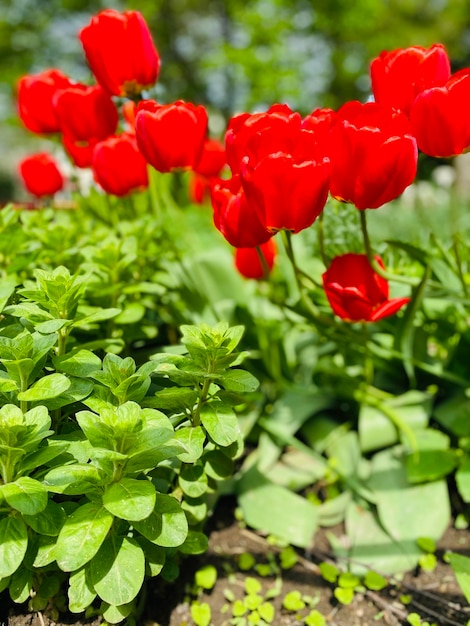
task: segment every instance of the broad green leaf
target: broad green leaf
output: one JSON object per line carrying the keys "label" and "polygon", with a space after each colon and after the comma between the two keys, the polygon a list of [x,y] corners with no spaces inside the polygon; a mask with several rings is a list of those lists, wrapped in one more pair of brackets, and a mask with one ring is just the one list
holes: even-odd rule
{"label": "broad green leaf", "polygon": [[3,310],[13,292],[14,292],[16,285],[16,279],[12,276],[10,277],[3,277],[0,286],[0,312]]}
{"label": "broad green leaf", "polygon": [[208,487],[208,481],[203,466],[195,463],[194,465],[186,465],[182,467],[178,479],[178,483],[185,495],[189,496],[191,498],[197,498],[206,492]]}
{"label": "broad green leaf", "polygon": [[59,534],[56,547],[56,557],[59,567],[64,571],[75,571],[90,561],[98,552],[110,529],[114,518],[100,503],[90,502],[79,507],[69,516]]}
{"label": "broad green leaf", "polygon": [[35,547],[37,547],[37,552],[33,563],[33,567],[38,568],[47,566],[55,561],[55,554],[56,538],[54,537],[43,535],[38,535],[35,539]]}
{"label": "broad green leaf", "polygon": [[72,325],[75,327],[81,327],[85,326],[110,319],[116,316],[121,313],[121,309],[117,308],[109,308],[107,309],[99,309],[94,312],[87,315],[79,319],[74,320]]}
{"label": "broad green leaf", "polygon": [[19,390],[19,388],[17,382],[11,379],[7,378],[4,378],[0,373],[0,392],[4,393],[11,392],[15,392]]}
{"label": "broad green leaf", "polygon": [[44,510],[34,515],[23,515],[24,522],[34,530],[41,535],[56,536],[58,535],[65,521],[66,517],[65,511],[61,505],[50,500]]}
{"label": "broad green leaf", "polygon": [[153,577],[159,575],[161,572],[165,563],[166,557],[166,552],[165,548],[156,545],[142,536],[138,536],[136,539],[143,550],[146,560],[146,575]]}
{"label": "broad green leaf", "polygon": [[8,483],[1,486],[0,492],[11,507],[27,515],[34,515],[38,514],[46,508],[48,500],[48,495],[47,490],[42,483],[29,477],[20,477],[14,482]]}
{"label": "broad green leaf", "polygon": [[80,349],[61,356],[53,358],[53,364],[57,371],[72,375],[78,377],[88,377],[91,373],[101,369],[101,359],[95,354],[89,350]]}
{"label": "broad green leaf", "polygon": [[433,416],[446,430],[457,436],[470,436],[470,398],[465,391],[461,391],[445,400],[436,407]]}
{"label": "broad green leaf", "polygon": [[259,382],[249,371],[232,369],[224,373],[222,377],[218,378],[217,381],[224,389],[241,393],[247,393],[255,391],[259,386]]}
{"label": "broad green leaf", "polygon": [[470,458],[466,457],[461,463],[459,468],[456,473],[455,477],[457,486],[459,493],[465,503],[470,503]]}
{"label": "broad green leaf", "polygon": [[287,489],[272,483],[255,468],[252,468],[244,474],[237,487],[239,503],[242,510],[244,519],[248,525],[281,538],[295,546],[306,548],[311,545],[317,526],[317,509],[312,503]]}
{"label": "broad green leaf", "polygon": [[467,601],[470,602],[470,558],[461,554],[450,552],[448,555],[449,562],[453,570],[458,583]]}
{"label": "broad green leaf", "polygon": [[[441,480],[419,485],[410,485],[407,479],[406,465],[403,456],[399,456],[396,449],[391,448],[378,453],[372,458],[371,475],[368,486],[376,493],[376,501],[379,518],[384,528],[395,541],[415,542],[417,538],[424,536],[439,540],[450,522],[450,508],[448,488],[445,481]],[[439,502],[439,507],[435,506],[435,502]]]}
{"label": "broad green leaf", "polygon": [[457,464],[457,458],[455,452],[449,449],[449,437],[441,432],[430,428],[416,432],[416,437],[418,449],[417,453],[410,453],[406,459],[407,476],[410,483],[420,483],[439,479],[451,473]]}
{"label": "broad green leaf", "polygon": [[69,601],[69,610],[73,613],[80,613],[86,610],[93,602],[96,596],[94,589],[87,579],[86,572],[86,568],[82,566],[82,568],[70,574],[69,581],[68,595]]}
{"label": "broad green leaf", "polygon": [[100,475],[96,467],[87,463],[76,463],[76,464],[61,466],[54,468],[47,473],[44,478],[44,483],[49,491],[56,493],[71,495],[78,495],[86,493],[101,483]]}
{"label": "broad green leaf", "polygon": [[33,585],[33,571],[24,567],[19,569],[12,575],[9,586],[9,592],[12,600],[17,603],[23,603],[29,598]]}
{"label": "broad green leaf", "polygon": [[179,551],[184,554],[192,555],[201,554],[207,551],[208,547],[208,538],[204,533],[192,530],[190,530],[183,544],[179,547]]}
{"label": "broad green leaf", "polygon": [[134,539],[111,536],[103,543],[98,553],[92,560],[87,568],[90,574],[91,583],[101,599],[112,605],[121,605],[131,602],[138,594],[142,586],[145,575],[145,557],[141,548]]}
{"label": "broad green leaf", "polygon": [[71,385],[69,378],[59,373],[54,373],[43,377],[36,381],[29,389],[18,394],[18,399],[22,401],[40,401],[54,398],[67,391]]}
{"label": "broad green leaf", "polygon": [[188,526],[185,514],[177,500],[173,496],[162,494],[157,494],[155,507],[153,513],[147,518],[141,521],[135,522],[133,525],[135,529],[151,542],[164,547],[178,547],[185,541],[188,531]]}
{"label": "broad green leaf", "polygon": [[234,463],[232,459],[227,457],[224,453],[218,450],[214,450],[204,454],[204,470],[209,477],[219,481],[230,477],[233,475],[234,467]]}
{"label": "broad green leaf", "polygon": [[204,431],[200,426],[195,427],[185,426],[175,431],[174,437],[179,443],[183,445],[185,451],[180,453],[177,455],[178,459],[185,463],[194,463],[202,456],[204,443],[206,438]]}
{"label": "broad green leaf", "polygon": [[26,553],[28,542],[28,534],[26,526],[23,520],[18,517],[9,516],[0,520],[0,579],[7,577],[13,574],[20,566]]}
{"label": "broad green leaf", "polygon": [[192,410],[196,403],[198,397],[197,392],[191,389],[178,387],[170,387],[157,391],[154,397],[145,399],[146,406],[151,400],[151,407],[171,410],[176,413],[186,410]]}
{"label": "broad green leaf", "polygon": [[202,406],[200,415],[201,421],[211,439],[217,444],[224,447],[229,445],[236,441],[240,433],[240,429],[237,417],[232,408],[221,402],[214,401],[205,404]]}
{"label": "broad green leaf", "polygon": [[123,478],[118,482],[112,484],[106,488],[103,497],[103,504],[108,511],[119,518],[131,521],[138,521],[147,518],[152,512],[155,506],[156,496],[155,488],[151,482],[147,480],[138,480],[130,478]]}
{"label": "broad green leaf", "polygon": [[103,609],[103,616],[107,624],[116,624],[120,623],[127,617],[135,610],[135,603],[134,601],[118,606],[104,604]]}

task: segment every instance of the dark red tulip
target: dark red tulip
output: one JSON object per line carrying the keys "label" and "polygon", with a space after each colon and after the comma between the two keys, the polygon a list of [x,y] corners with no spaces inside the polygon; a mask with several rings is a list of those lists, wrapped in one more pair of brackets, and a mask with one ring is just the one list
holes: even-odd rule
{"label": "dark red tulip", "polygon": [[385,51],[371,62],[370,70],[373,94],[376,102],[398,109],[409,115],[414,99],[425,89],[445,84],[450,77],[450,62],[443,45],[437,43],[429,48],[415,46],[403,49],[397,49],[389,52]]}
{"label": "dark red tulip", "polygon": [[93,17],[89,25],[82,29],[79,35],[88,63],[98,83],[111,94],[118,96],[126,96],[131,97],[141,93],[145,89],[153,85],[157,80],[160,64],[160,60],[148,27],[142,15],[136,11],[125,11],[121,13],[111,9],[106,9]]}
{"label": "dark red tulip", "polygon": [[18,81],[17,92],[17,103],[19,116],[27,129],[35,133],[43,134],[47,134],[60,132],[60,124],[53,103],[53,98],[58,90],[74,85],[68,77],[57,69],[48,69],[36,75],[30,75],[24,76]]}
{"label": "dark red tulip", "polygon": [[[401,298],[389,299],[389,286],[387,280],[376,273],[370,265],[366,255],[348,253],[334,258],[329,267],[322,277],[325,293],[334,313],[342,319],[353,322],[362,321],[373,322],[392,315],[409,302],[409,298]],[[384,266],[382,260],[376,255],[376,260],[383,269]]]}
{"label": "dark red tulip", "polygon": [[79,84],[57,92],[54,101],[55,110],[60,123],[62,133],[70,139],[76,142],[86,142],[102,140],[114,133],[118,123],[118,112],[109,94],[98,85],[90,86]]}
{"label": "dark red tulip", "polygon": [[106,192],[118,196],[124,196],[137,189],[148,187],[147,163],[138,149],[136,140],[134,135],[130,133],[124,133],[117,136],[110,137],[96,144],[93,153],[92,167],[95,179]]}
{"label": "dark red tulip", "polygon": [[330,188],[331,194],[337,199],[354,204],[358,209],[377,208],[399,196],[413,181],[416,174],[418,153],[415,139],[412,135],[409,121],[403,113],[373,102],[364,104],[355,101],[347,103],[339,110],[330,134],[331,181]]}
{"label": "dark red tulip", "polygon": [[260,279],[267,278],[265,268],[261,260],[259,255],[262,254],[264,258],[267,269],[271,271],[274,265],[276,254],[276,247],[274,238],[259,246],[259,251],[255,248],[237,248],[235,252],[235,264],[240,274],[246,278],[255,279]]}
{"label": "dark red tulip", "polygon": [[47,153],[36,153],[25,158],[19,164],[18,169],[24,185],[28,192],[39,198],[46,196],[52,196],[63,188],[65,181],[55,161],[51,155]]}
{"label": "dark red tulip", "polygon": [[266,229],[260,220],[257,212],[252,209],[248,204],[238,176],[234,176],[231,180],[220,180],[218,184],[214,185],[211,191],[211,198],[213,209],[213,217],[215,226],[232,246],[243,248],[255,247],[264,243],[274,235]]}
{"label": "dark red tulip", "polygon": [[419,149],[430,156],[439,157],[448,157],[460,154],[470,146],[470,117],[468,111],[468,104],[470,100],[470,69],[464,69],[455,73],[444,86],[431,88],[421,93],[414,102],[410,116],[413,134],[416,138]]}
{"label": "dark red tulip", "polygon": [[161,105],[150,99],[139,103],[135,123],[135,129],[138,146],[147,161],[157,170],[161,172],[169,172],[176,169],[187,168],[194,169],[199,163],[206,138],[208,119],[206,110],[203,106],[199,106],[179,100],[171,104]]}

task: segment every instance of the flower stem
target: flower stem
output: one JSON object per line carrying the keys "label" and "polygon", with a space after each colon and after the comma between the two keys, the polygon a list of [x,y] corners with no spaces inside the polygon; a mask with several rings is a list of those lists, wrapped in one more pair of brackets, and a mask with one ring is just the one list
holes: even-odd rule
{"label": "flower stem", "polygon": [[371,244],[367,226],[366,210],[360,210],[360,219],[363,238],[366,254],[370,265],[376,274],[387,280],[391,280],[405,284],[415,286],[419,281],[411,278],[389,272],[383,269],[377,261],[374,255]]}
{"label": "flower stem", "polygon": [[260,245],[258,245],[255,249],[263,271],[263,280],[267,280],[269,276],[270,271],[263,251]]}

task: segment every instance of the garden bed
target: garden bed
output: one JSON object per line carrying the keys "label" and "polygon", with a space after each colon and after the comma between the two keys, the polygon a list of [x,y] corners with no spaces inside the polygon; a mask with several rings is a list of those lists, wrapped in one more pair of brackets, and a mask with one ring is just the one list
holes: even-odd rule
{"label": "garden bed", "polygon": [[[426,571],[421,568],[390,580],[391,584],[378,592],[367,589],[356,591],[351,603],[343,604],[334,597],[335,585],[328,583],[320,574],[319,563],[334,561],[328,539],[328,532],[344,538],[344,529],[342,525],[318,532],[310,552],[297,551],[297,562],[291,567],[281,568],[277,578],[282,582],[276,583],[276,573],[267,571],[280,562],[281,547],[275,545],[264,536],[245,527],[235,519],[232,499],[223,499],[212,522],[208,552],[198,557],[191,557],[182,563],[180,579],[171,585],[159,579],[149,582],[142,614],[137,622],[143,626],[194,626],[195,622],[191,615],[191,604],[197,602],[209,604],[211,611],[211,626],[229,626],[232,622],[235,603],[247,597],[246,580],[255,579],[261,585],[258,594],[274,608],[275,616],[272,623],[278,626],[291,626],[308,623],[303,621],[313,609],[323,615],[328,626],[360,626],[409,624],[407,615],[418,613],[422,621],[441,626],[463,626],[470,617],[470,609],[456,581],[450,566],[442,559],[447,550],[470,555],[470,534],[468,530],[458,530],[450,525],[436,548],[437,563],[434,569]],[[101,618],[84,620],[83,616],[61,615],[60,621],[53,621],[45,614],[22,612],[22,608],[9,602],[8,594],[4,592],[0,597],[3,614],[0,623],[9,626],[99,626]],[[195,584],[195,573],[209,565],[217,569],[217,579],[212,589],[205,590]],[[240,555],[252,555],[256,564],[247,569],[240,569]],[[295,610],[286,607],[286,596],[294,607],[299,593],[306,606]],[[5,613],[8,606],[9,618]]]}

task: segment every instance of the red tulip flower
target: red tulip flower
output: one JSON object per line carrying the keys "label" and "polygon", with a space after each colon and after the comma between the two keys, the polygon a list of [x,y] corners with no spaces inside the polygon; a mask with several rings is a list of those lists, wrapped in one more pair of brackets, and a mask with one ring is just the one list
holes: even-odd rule
{"label": "red tulip flower", "polygon": [[332,196],[340,200],[354,204],[358,209],[377,208],[399,196],[413,181],[416,174],[418,153],[415,139],[411,133],[411,126],[406,116],[400,112],[373,102],[364,104],[354,101],[347,103],[339,110],[330,134],[331,181],[330,189]]}
{"label": "red tulip flower", "polygon": [[[301,118],[300,114],[291,110],[286,104],[275,104],[270,107],[267,112],[250,115],[246,113],[235,116],[230,120],[225,137],[225,145],[228,163],[233,174],[239,174],[243,158],[248,157],[252,160],[260,159],[264,155],[282,150],[287,152],[291,151],[292,138],[296,137],[301,127]],[[259,140],[259,133],[263,133],[263,141]]]}
{"label": "red tulip flower", "polygon": [[117,136],[110,137],[96,144],[93,153],[92,167],[95,179],[106,192],[118,196],[124,196],[133,191],[140,188],[146,188],[148,184],[147,163],[138,149],[135,136],[129,133],[124,133]]}
{"label": "red tulip flower", "polygon": [[330,143],[329,138],[330,132],[336,118],[337,113],[333,110],[328,108],[318,108],[308,115],[302,120],[302,129],[313,131],[318,153],[324,156],[328,156]]}
{"label": "red tulip flower", "polygon": [[222,170],[226,164],[226,159],[225,148],[219,141],[212,139],[206,139],[200,160],[192,173],[189,183],[189,194],[192,201],[197,204],[202,204],[207,197],[210,197],[211,190],[214,183],[218,182]]}
{"label": "red tulip flower", "polygon": [[[392,315],[409,302],[409,298],[401,298],[389,299],[389,286],[387,280],[375,273],[369,263],[366,255],[348,253],[334,258],[329,267],[322,277],[324,289],[328,300],[335,314],[344,320],[353,322],[362,321],[373,322]],[[376,261],[383,268],[383,263],[379,256],[375,256]]]}
{"label": "red tulip flower", "polygon": [[265,269],[259,255],[262,254],[265,260],[268,270],[271,271],[274,265],[277,250],[274,239],[271,239],[259,247],[259,251],[255,248],[237,248],[235,254],[235,264],[240,274],[246,278],[255,279],[259,280],[267,277],[265,273]]}
{"label": "red tulip flower", "polygon": [[65,181],[55,161],[51,155],[47,153],[39,153],[28,156],[19,163],[18,169],[24,185],[28,192],[39,198],[53,195],[62,189]]}
{"label": "red tulip flower", "polygon": [[160,60],[148,27],[142,15],[136,11],[125,11],[121,13],[111,9],[106,9],[93,17],[89,25],[82,29],[79,35],[88,63],[98,83],[112,95],[132,97],[155,83],[157,79],[160,65]]}
{"label": "red tulip flower", "polygon": [[138,146],[148,163],[161,172],[170,172],[176,169],[185,168],[194,169],[199,163],[203,149],[207,131],[208,119],[206,110],[203,106],[199,106],[179,100],[171,104],[161,105],[150,99],[139,103],[135,121],[135,129]]}
{"label": "red tulip flower", "polygon": [[53,103],[53,98],[58,90],[72,86],[73,84],[69,78],[57,69],[49,69],[39,74],[24,76],[18,81],[17,92],[17,103],[19,116],[26,128],[32,132],[42,134],[47,134],[60,132],[60,124]]}
{"label": "red tulip flower", "polygon": [[460,154],[470,146],[470,117],[468,111],[468,104],[470,100],[470,69],[464,69],[455,73],[444,86],[431,88],[421,93],[414,102],[410,116],[413,134],[416,138],[419,149],[426,154],[436,157],[448,157]]}
{"label": "red tulip flower", "polygon": [[92,166],[93,151],[95,146],[98,142],[97,140],[85,141],[77,141],[66,135],[62,135],[62,143],[64,148],[74,165],[79,168],[87,168]]}
{"label": "red tulip flower", "polygon": [[450,77],[450,62],[444,47],[440,44],[436,44],[427,49],[417,46],[394,50],[390,52],[385,51],[372,61],[370,70],[373,94],[376,102],[398,109],[409,115],[414,100],[421,92],[429,88],[444,85]]}
{"label": "red tulip flower", "polygon": [[265,228],[258,215],[248,204],[238,176],[234,176],[231,180],[221,180],[211,188],[211,197],[214,223],[216,227],[230,244],[238,248],[253,248],[266,242],[274,235]]}
{"label": "red tulip flower", "polygon": [[98,85],[90,86],[79,84],[58,92],[54,98],[55,111],[59,120],[62,133],[70,139],[76,142],[85,142],[102,140],[115,132],[119,119],[116,107],[108,93]]}

